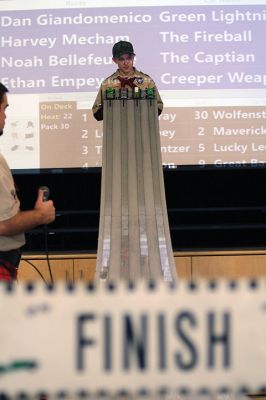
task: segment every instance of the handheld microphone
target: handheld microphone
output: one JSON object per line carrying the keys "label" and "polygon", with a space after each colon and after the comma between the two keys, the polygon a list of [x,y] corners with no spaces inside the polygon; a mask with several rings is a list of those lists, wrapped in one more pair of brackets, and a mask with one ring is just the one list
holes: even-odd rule
{"label": "handheld microphone", "polygon": [[43,202],[44,202],[48,201],[50,194],[50,189],[46,186],[41,186],[39,189],[43,191]]}

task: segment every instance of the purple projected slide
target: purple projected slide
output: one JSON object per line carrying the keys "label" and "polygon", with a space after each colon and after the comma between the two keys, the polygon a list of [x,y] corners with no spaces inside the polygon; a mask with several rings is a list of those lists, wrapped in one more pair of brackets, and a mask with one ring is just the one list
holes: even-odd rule
{"label": "purple projected slide", "polygon": [[164,110],[160,118],[160,129],[163,163],[170,166],[179,165],[199,165],[212,164],[217,166],[264,165],[266,161],[266,69],[265,41],[266,31],[266,6],[253,4],[252,0],[249,5],[199,5],[175,6],[70,8],[10,10],[0,9],[1,82],[8,87],[12,99],[4,135],[1,139],[1,150],[6,156],[13,169],[91,167],[101,166],[102,124],[92,118],[91,107],[102,81],[116,70],[111,51],[114,43],[120,40],[127,40],[133,42],[136,55],[135,64],[138,69],[148,74],[155,80],[164,102]]}
{"label": "purple projected slide", "polygon": [[127,38],[135,44],[137,56],[141,66],[151,74],[161,90],[199,89],[237,89],[266,88],[266,55],[262,48],[263,32],[266,16],[265,6],[256,5],[250,11],[250,6],[236,6],[152,7],[75,9],[20,11],[1,12],[1,56],[2,80],[11,88],[13,93],[39,93],[73,91],[96,91],[99,87],[101,80],[107,76],[112,68],[111,52],[112,44],[121,38]]}

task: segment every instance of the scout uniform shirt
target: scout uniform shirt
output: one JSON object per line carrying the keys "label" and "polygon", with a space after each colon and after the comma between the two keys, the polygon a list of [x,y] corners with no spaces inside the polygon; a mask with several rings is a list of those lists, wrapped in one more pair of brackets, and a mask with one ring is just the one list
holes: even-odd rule
{"label": "scout uniform shirt", "polygon": [[[0,221],[4,221],[9,219],[16,215],[19,211],[20,207],[20,203],[17,197],[13,179],[11,172],[3,156],[0,153]],[[19,249],[23,245],[25,244],[25,238],[24,234],[19,234],[12,236],[6,236],[0,235],[0,251],[6,251]]]}
{"label": "scout uniform shirt", "polygon": [[[120,74],[118,69],[116,72],[102,82],[101,86],[93,106],[92,109],[95,119],[99,121],[103,120],[103,102],[105,98],[106,89],[111,88],[117,89],[121,88],[121,83],[118,78]],[[134,81],[134,85],[136,85],[140,90],[144,90],[148,88],[154,88],[157,100],[158,106],[158,115],[160,115],[162,111],[163,107],[163,103],[154,81],[151,78],[151,77],[133,68],[133,74],[127,77],[131,78],[135,77]],[[125,78],[122,75],[121,78]]]}

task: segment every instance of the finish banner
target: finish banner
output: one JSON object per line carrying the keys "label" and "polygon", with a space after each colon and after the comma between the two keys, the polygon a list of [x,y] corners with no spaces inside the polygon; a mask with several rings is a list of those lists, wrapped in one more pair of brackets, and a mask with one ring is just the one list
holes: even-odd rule
{"label": "finish banner", "polygon": [[[180,393],[195,396],[212,393],[260,393],[266,386],[266,298],[265,280],[255,281],[180,283],[174,288],[163,283],[152,285],[142,282],[136,285],[121,284],[98,287],[81,285],[69,286],[62,284],[49,289],[43,285],[8,287],[3,283],[0,287],[0,394],[12,398],[40,398],[40,393],[47,394],[49,398],[95,398],[100,399],[119,398],[179,399]],[[130,393],[138,397],[127,397]]]}

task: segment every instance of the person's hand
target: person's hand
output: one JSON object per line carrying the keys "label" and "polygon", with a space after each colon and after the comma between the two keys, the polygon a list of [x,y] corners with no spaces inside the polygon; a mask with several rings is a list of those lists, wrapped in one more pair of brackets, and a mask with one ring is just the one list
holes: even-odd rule
{"label": "person's hand", "polygon": [[48,224],[55,220],[55,208],[52,200],[43,201],[43,192],[40,188],[38,191],[38,195],[37,200],[35,204],[34,209],[38,214],[38,217],[40,221],[39,223],[42,224]]}

